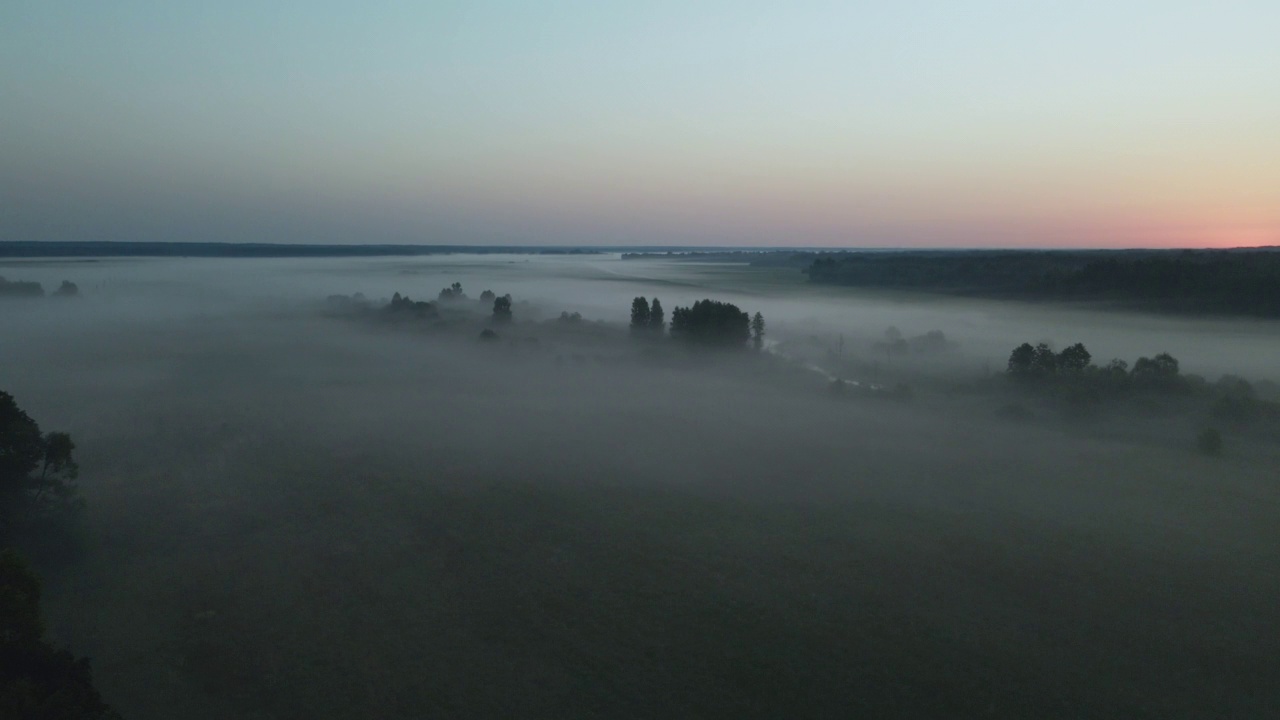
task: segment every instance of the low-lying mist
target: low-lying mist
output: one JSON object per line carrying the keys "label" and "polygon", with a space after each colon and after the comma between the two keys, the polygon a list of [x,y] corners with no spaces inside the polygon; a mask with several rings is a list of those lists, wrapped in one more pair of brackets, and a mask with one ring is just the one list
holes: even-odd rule
{"label": "low-lying mist", "polygon": [[[1280,347],[1275,323],[1177,318],[981,301],[865,294],[807,286],[799,273],[734,265],[594,256],[456,256],[378,259],[9,261],[0,272],[12,280],[78,283],[81,296],[0,301],[0,385],[43,425],[74,437],[85,504],[80,557],[46,571],[46,607],[52,636],[91,658],[101,692],[126,718],[457,717],[1267,717],[1280,703],[1279,441],[1271,424],[1227,432],[1221,458],[1195,451],[1206,416],[1184,399],[1092,406],[1083,414],[1012,386],[1001,375],[1018,343],[1086,344],[1098,363],[1168,352],[1208,384],[1231,372],[1266,390]],[[764,352],[681,353],[626,330],[633,297],[658,297],[669,311],[706,297],[726,300],[768,321]],[[325,297],[361,293],[375,305],[397,294],[430,302],[455,281],[468,296],[440,323],[381,323],[333,311]],[[512,295],[514,320],[487,342],[483,290]],[[904,392],[833,392],[832,376]],[[891,327],[908,343],[905,353],[885,350]],[[909,345],[936,330],[945,341]]]}

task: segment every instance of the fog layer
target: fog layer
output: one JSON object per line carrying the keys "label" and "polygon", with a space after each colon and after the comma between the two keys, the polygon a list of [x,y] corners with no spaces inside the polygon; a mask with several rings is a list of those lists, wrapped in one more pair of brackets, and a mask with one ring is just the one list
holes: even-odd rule
{"label": "fog layer", "polygon": [[[1277,442],[1257,434],[1238,437],[1222,459],[1192,453],[1193,421],[1156,415],[1117,416],[1100,423],[1010,422],[981,390],[1020,341],[1084,342],[1099,361],[1170,351],[1189,373],[1266,379],[1280,353],[1276,324],[1199,320],[811,289],[795,272],[601,257],[454,256],[405,259],[8,262],[0,271],[11,280],[76,281],[83,297],[0,305],[0,385],[45,426],[72,433],[86,502],[84,557],[47,578],[52,635],[91,657],[106,698],[128,718],[718,716],[1263,717],[1280,703]],[[710,296],[768,319],[771,354],[656,359],[625,334],[628,308],[634,296],[659,297],[668,309]],[[472,332],[437,332],[325,316],[322,300],[335,292],[428,300],[456,280],[473,299],[486,289],[513,295],[515,322],[485,344]],[[830,352],[861,358],[862,381],[913,381],[911,402],[833,400],[824,379],[796,362]],[[892,326],[909,337],[941,329],[951,348],[935,357],[879,358],[874,344]],[[562,312],[581,312],[585,325],[570,333],[552,322]]]}

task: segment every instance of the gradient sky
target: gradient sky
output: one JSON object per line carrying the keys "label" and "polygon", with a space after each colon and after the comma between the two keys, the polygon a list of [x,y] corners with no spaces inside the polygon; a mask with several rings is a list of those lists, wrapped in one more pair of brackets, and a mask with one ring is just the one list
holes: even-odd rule
{"label": "gradient sky", "polygon": [[1093,1],[710,2],[419,2],[88,0],[6,0],[0,4],[0,240],[156,240],[525,244],[671,244],[909,246],[1228,246],[1280,244],[1280,2]]}

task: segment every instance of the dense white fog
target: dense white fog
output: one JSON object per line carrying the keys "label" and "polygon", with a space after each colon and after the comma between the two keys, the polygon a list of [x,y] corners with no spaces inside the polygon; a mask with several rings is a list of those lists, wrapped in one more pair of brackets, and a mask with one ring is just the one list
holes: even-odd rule
{"label": "dense white fog", "polygon": [[[1275,322],[1212,317],[1191,318],[957,298],[863,293],[847,289],[807,286],[799,270],[749,269],[743,264],[683,262],[663,259],[623,261],[618,254],[591,255],[464,255],[355,259],[171,259],[9,260],[0,269],[9,279],[38,281],[50,290],[67,278],[79,284],[89,307],[58,315],[62,323],[87,318],[129,323],[167,314],[173,317],[296,306],[336,293],[362,293],[371,298],[388,298],[396,291],[416,299],[434,300],[440,289],[458,281],[473,299],[485,288],[508,294],[526,307],[525,319],[548,319],[563,311],[582,313],[587,319],[626,323],[630,300],[637,295],[661,298],[668,308],[713,296],[762,313],[790,333],[875,341],[892,325],[908,336],[938,329],[959,343],[963,355],[978,366],[1001,371],[1010,349],[1021,342],[1047,341],[1058,346],[1084,341],[1099,361],[1168,352],[1180,359],[1185,370],[1211,377],[1229,372],[1251,378],[1279,380],[1280,328]],[[4,323],[26,322],[32,315],[5,313]]]}
{"label": "dense white fog", "polygon": [[[101,691],[127,718],[450,717],[779,717],[801,700],[820,711],[880,717],[1264,717],[1280,698],[1276,596],[1280,589],[1280,443],[1270,425],[1228,432],[1223,458],[1195,453],[1194,438],[1208,417],[1189,400],[1135,402],[1076,418],[1001,381],[1010,350],[1021,342],[1086,343],[1096,362],[1171,352],[1187,375],[1241,374],[1263,388],[1280,355],[1276,323],[1147,315],[936,297],[873,295],[809,286],[796,270],[601,256],[457,256],[371,259],[5,261],[6,279],[78,283],[81,297],[12,300],[0,304],[0,386],[45,428],[70,432],[77,446],[84,509],[81,556],[48,571],[46,602],[52,636],[91,657]],[[633,297],[659,297],[667,311],[707,297],[731,302],[768,320],[769,351],[714,355],[666,353],[626,332]],[[431,300],[454,281],[471,297],[437,324],[383,323],[331,313],[324,298],[335,293]],[[891,326],[909,338],[940,329],[950,344],[936,352],[885,356],[876,347]],[[513,295],[515,319],[490,343],[477,338],[490,310],[475,300],[484,289]],[[910,394],[838,397],[809,363],[850,379],[910,387]],[[582,324],[557,323],[561,312],[582,313]]]}

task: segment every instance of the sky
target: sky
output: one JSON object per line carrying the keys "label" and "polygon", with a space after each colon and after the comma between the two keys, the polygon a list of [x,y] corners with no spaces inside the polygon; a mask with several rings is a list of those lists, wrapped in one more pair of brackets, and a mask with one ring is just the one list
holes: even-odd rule
{"label": "sky", "polygon": [[1226,247],[1280,244],[1280,2],[909,0],[875,3],[735,0],[618,2],[432,2],[295,0],[182,3],[154,0],[7,0],[0,4],[0,239],[363,243],[957,247]]}

